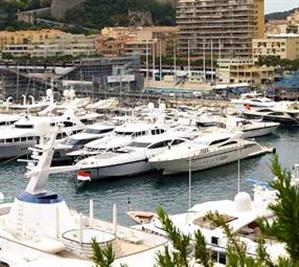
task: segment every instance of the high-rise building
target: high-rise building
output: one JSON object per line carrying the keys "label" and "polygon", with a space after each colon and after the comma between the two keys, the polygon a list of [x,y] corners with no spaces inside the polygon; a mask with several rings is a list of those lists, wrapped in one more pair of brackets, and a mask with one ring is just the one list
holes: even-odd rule
{"label": "high-rise building", "polygon": [[198,57],[203,57],[204,54],[208,56],[213,50],[213,55],[220,57],[251,57],[252,53],[252,38],[263,38],[265,30],[264,17],[264,0],[179,0],[177,6],[177,24],[179,28],[178,37],[178,49],[181,54],[187,54],[189,49],[191,56]]}

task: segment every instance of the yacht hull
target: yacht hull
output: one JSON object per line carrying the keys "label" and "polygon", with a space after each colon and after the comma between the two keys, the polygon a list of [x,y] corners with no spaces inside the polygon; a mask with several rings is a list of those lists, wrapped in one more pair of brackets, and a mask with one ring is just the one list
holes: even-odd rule
{"label": "yacht hull", "polygon": [[294,126],[299,126],[299,120],[298,120],[295,118],[284,116],[277,116],[265,115],[253,113],[243,113],[243,115],[245,118],[252,119],[262,119],[263,121],[276,122],[280,123],[281,125]]}
{"label": "yacht hull", "polygon": [[243,131],[245,133],[241,136],[244,138],[250,138],[264,136],[272,133],[277,129],[279,125],[274,125],[276,126],[265,127],[256,129],[252,129]]}
{"label": "yacht hull", "polygon": [[150,171],[154,169],[152,165],[147,161],[149,160],[139,160],[141,161],[137,161],[125,163],[104,167],[88,168],[82,170],[87,171],[90,175],[91,180],[94,180],[115,177],[131,176],[143,173]]}
{"label": "yacht hull", "polygon": [[15,157],[21,157],[27,155],[31,153],[28,149],[30,147],[34,147],[36,143],[37,142],[33,141],[31,142],[13,143],[0,144],[0,160],[5,159],[7,159]]}
{"label": "yacht hull", "polygon": [[189,172],[189,166],[191,165],[191,171],[198,171],[215,167],[227,164],[238,160],[238,158],[243,159],[256,156],[270,152],[274,150],[264,147],[262,147],[255,143],[246,145],[241,148],[233,150],[223,151],[220,153],[216,154],[212,152],[210,153],[202,153],[192,157],[190,165],[190,158],[181,158],[172,160],[160,161],[151,162],[156,169],[162,170],[164,175],[177,174],[175,173]]}

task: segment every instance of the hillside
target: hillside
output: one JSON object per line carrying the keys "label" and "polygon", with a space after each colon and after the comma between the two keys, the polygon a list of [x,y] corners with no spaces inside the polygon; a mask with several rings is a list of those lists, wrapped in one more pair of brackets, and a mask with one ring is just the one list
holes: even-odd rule
{"label": "hillside", "polygon": [[76,22],[76,24],[91,28],[99,29],[108,26],[126,26],[136,24],[150,24],[149,20],[155,25],[175,25],[175,8],[171,2],[163,2],[155,0],[86,0],[85,2],[67,12],[64,20],[68,23],[72,23]]}
{"label": "hillside", "polygon": [[265,16],[266,20],[283,20],[285,19],[297,9],[292,9],[292,10],[281,12],[277,12],[268,14]]}

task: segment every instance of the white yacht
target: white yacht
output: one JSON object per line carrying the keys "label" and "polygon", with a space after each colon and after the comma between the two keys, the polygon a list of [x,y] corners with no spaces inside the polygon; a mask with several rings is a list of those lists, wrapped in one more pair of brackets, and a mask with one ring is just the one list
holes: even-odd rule
{"label": "white yacht", "polygon": [[154,266],[157,253],[168,243],[167,239],[140,230],[122,226],[117,223],[117,206],[113,205],[112,218],[112,223],[94,218],[94,205],[91,199],[89,203],[89,217],[70,209],[62,197],[56,193],[47,192],[47,184],[50,166],[52,160],[54,143],[57,135],[52,133],[49,140],[48,136],[42,148],[38,147],[33,149],[41,153],[37,163],[34,163],[25,176],[29,181],[25,190],[16,196],[13,203],[0,203],[0,265],[14,267],[20,266],[25,267],[41,266],[46,267],[58,266],[65,267],[91,267],[95,265],[91,259],[93,252],[91,245],[91,241],[94,237],[101,247],[111,244],[115,255],[114,267],[119,267],[125,264],[131,267],[139,267],[142,261],[144,267],[150,267]]}
{"label": "white yacht", "polygon": [[208,116],[200,116],[197,120],[197,125],[199,128],[216,127],[225,128],[232,131],[238,131],[243,132],[242,137],[245,138],[250,138],[262,136],[270,134],[274,132],[280,125],[280,123],[274,122],[265,122],[261,120],[250,120],[233,116],[206,115]]}
{"label": "white yacht", "polygon": [[0,114],[0,127],[3,127],[12,125],[19,120],[21,116],[16,114]]}
{"label": "white yacht", "polygon": [[240,118],[233,118],[228,120],[227,124],[227,128],[233,131],[240,131],[244,134],[242,134],[242,138],[250,138],[264,136],[273,133],[280,125],[280,123],[276,122],[266,122],[259,120],[248,120]]}
{"label": "white yacht", "polygon": [[112,134],[113,131],[115,127],[114,125],[110,125],[102,123],[98,123],[87,126],[86,129],[79,133],[70,136],[66,138],[63,142],[59,143],[55,146],[55,150],[53,158],[53,162],[58,162],[71,161],[72,157],[66,155],[66,154],[83,148],[84,145],[91,142],[95,140],[99,141],[99,140]]}
{"label": "white yacht", "polygon": [[265,97],[262,96],[264,95],[257,93],[248,93],[250,94],[245,94],[241,95],[240,99],[235,99],[231,100],[231,102],[238,110],[242,110],[247,108],[256,107],[273,107],[277,104],[273,100]]}
{"label": "white yacht", "polygon": [[[195,205],[186,212],[179,214],[171,215],[170,218],[174,225],[178,230],[187,235],[190,235],[192,240],[195,240],[195,234],[197,230],[201,231],[207,243],[207,247],[212,251],[216,266],[226,266],[227,262],[226,248],[228,239],[222,229],[217,227],[205,218],[209,212],[217,212],[232,230],[239,237],[241,241],[245,243],[247,248],[247,256],[256,257],[256,251],[258,244],[260,230],[259,228],[258,219],[263,218],[270,220],[273,218],[273,213],[268,209],[268,205],[274,202],[276,198],[276,193],[261,186],[256,186],[254,190],[254,195],[253,200],[249,194],[245,192],[241,192],[236,195],[233,200],[226,199],[213,201],[209,201]],[[271,259],[275,261],[280,257],[287,257],[287,253],[284,244],[270,239],[266,239],[265,248]],[[155,233],[159,236],[168,236],[162,229],[162,225],[157,217],[151,223],[136,226],[137,229],[142,229],[148,232]]]}
{"label": "white yacht", "polygon": [[0,128],[0,159],[4,159],[8,158],[19,157],[26,155],[30,152],[28,148],[33,146],[39,142],[40,137],[44,132],[45,126],[56,125],[62,125],[57,136],[57,141],[62,141],[68,136],[75,134],[83,130],[85,127],[78,118],[71,113],[66,112],[63,116],[53,117],[42,117],[26,115],[26,116],[20,119],[11,126],[3,127]]}
{"label": "white yacht", "polygon": [[279,122],[283,125],[287,125],[298,126],[299,124],[299,110],[295,109],[281,108],[261,108],[259,109],[252,109],[244,111],[242,114],[245,118],[261,119],[265,121]]}
{"label": "white yacht", "polygon": [[163,134],[137,138],[131,143],[129,145],[111,152],[106,152],[99,155],[89,157],[76,163],[80,168],[80,172],[87,173],[90,180],[112,177],[119,177],[136,175],[150,171],[154,169],[152,165],[147,161],[152,157],[170,149],[173,147],[182,147],[182,144],[186,142],[186,139],[180,137],[186,137],[183,132],[175,132],[171,131]]}
{"label": "white yacht", "polygon": [[67,156],[69,156],[80,159],[84,158],[105,152],[112,151],[125,146],[129,144],[137,138],[145,136],[152,136],[159,135],[167,131],[167,127],[164,125],[159,125],[147,124],[143,122],[129,122],[115,128],[112,134],[98,140],[93,141],[86,144],[82,149],[68,153],[67,152]]}
{"label": "white yacht", "polygon": [[149,162],[157,169],[163,171],[163,174],[172,174],[184,172],[188,172],[189,170],[196,171],[210,168],[222,165],[236,161],[239,159],[243,159],[267,153],[273,151],[273,149],[261,145],[254,141],[241,139],[238,135],[227,132],[214,132],[210,133],[205,133],[202,135],[186,144],[183,148],[173,148],[149,159]]}

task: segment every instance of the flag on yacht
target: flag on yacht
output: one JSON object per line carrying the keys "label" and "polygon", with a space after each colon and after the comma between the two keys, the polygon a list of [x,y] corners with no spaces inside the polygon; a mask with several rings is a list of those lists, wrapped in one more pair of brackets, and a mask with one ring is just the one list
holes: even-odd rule
{"label": "flag on yacht", "polygon": [[90,174],[91,173],[86,171],[80,170],[77,172],[77,180],[80,181],[91,181]]}

